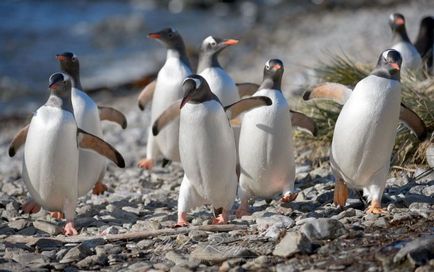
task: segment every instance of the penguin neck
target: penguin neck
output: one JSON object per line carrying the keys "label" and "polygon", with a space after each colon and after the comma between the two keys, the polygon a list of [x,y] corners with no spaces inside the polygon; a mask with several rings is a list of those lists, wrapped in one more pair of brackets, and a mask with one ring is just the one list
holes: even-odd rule
{"label": "penguin neck", "polygon": [[217,68],[222,68],[218,61],[218,54],[216,53],[212,54],[202,53],[199,58],[198,69],[197,71],[200,73],[201,72],[208,68],[212,68],[210,67]]}
{"label": "penguin neck", "polygon": [[280,91],[281,91],[281,77],[274,79],[270,77],[265,77],[259,89],[274,89]]}
{"label": "penguin neck", "polygon": [[175,58],[181,60],[187,67],[191,69],[190,63],[186,53],[185,48],[183,45],[181,48],[169,48],[167,49],[167,53],[166,60],[167,60],[171,58]]}
{"label": "penguin neck", "polygon": [[48,106],[57,107],[70,112],[73,113],[73,108],[70,94],[61,96],[57,94],[52,91],[46,104]]}
{"label": "penguin neck", "polygon": [[418,35],[415,42],[415,46],[419,52],[422,56],[426,54],[431,48],[431,50],[433,49],[434,41],[434,29],[429,29],[429,27],[425,25],[421,25],[419,31]]}
{"label": "penguin neck", "polygon": [[372,71],[370,75],[374,75],[382,78],[394,80],[400,81],[400,73],[398,72],[394,74],[390,74],[390,73],[385,67],[379,66]]}
{"label": "penguin neck", "polygon": [[71,76],[72,88],[77,88],[75,89],[83,90],[81,83],[80,78],[79,72],[78,71],[70,75]]}
{"label": "penguin neck", "polygon": [[393,40],[396,42],[407,42],[411,43],[411,42],[407,34],[407,32],[405,26],[403,26],[403,27],[394,31],[394,36]]}

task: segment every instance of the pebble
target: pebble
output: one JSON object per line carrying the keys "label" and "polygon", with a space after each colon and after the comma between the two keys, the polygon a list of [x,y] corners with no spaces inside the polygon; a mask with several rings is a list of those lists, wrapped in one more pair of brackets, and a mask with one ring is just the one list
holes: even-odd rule
{"label": "pebble", "polygon": [[283,257],[290,257],[297,253],[308,253],[312,252],[312,245],[310,241],[303,233],[299,232],[287,232],[285,236],[282,239],[276,246],[273,251],[273,255]]}
{"label": "pebble", "polygon": [[47,233],[54,236],[55,235],[57,235],[63,232],[63,228],[53,223],[45,221],[38,220],[33,222],[33,226],[37,229]]}
{"label": "pebble", "polygon": [[334,239],[338,237],[347,233],[344,225],[339,221],[335,219],[329,218],[319,218],[317,219],[309,220],[300,229],[302,233],[312,240],[321,240]]}

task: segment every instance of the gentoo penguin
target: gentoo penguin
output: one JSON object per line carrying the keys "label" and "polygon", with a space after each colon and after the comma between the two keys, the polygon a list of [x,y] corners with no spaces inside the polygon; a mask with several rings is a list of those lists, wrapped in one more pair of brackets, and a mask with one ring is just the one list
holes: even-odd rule
{"label": "gentoo penguin", "polygon": [[253,96],[268,96],[273,102],[272,106],[258,108],[250,111],[245,114],[242,122],[239,143],[240,176],[238,193],[241,201],[240,206],[236,213],[238,218],[249,213],[248,200],[254,196],[259,196],[268,198],[279,192],[283,192],[282,201],[288,202],[294,200],[297,194],[294,190],[295,170],[292,137],[292,131],[291,118],[288,104],[281,90],[281,82],[284,69],[283,64],[279,59],[272,59],[266,62],[264,70],[264,79],[258,90]]}
{"label": "gentoo penguin", "polygon": [[[59,62],[61,71],[70,75],[72,82],[72,89],[71,96],[74,114],[78,127],[101,138],[102,134],[101,120],[109,120],[117,123],[125,129],[128,124],[124,115],[115,109],[108,107],[97,106],[93,99],[88,96],[83,90],[80,79],[80,71],[79,60],[77,56],[69,51],[55,56]],[[106,159],[93,152],[86,150],[80,150],[79,171],[79,178],[78,195],[83,196],[93,187],[93,194],[100,194],[107,190],[107,186],[102,183],[106,166]]]}
{"label": "gentoo penguin", "polygon": [[224,106],[229,105],[241,99],[236,84],[226,71],[221,66],[218,60],[218,56],[226,47],[238,44],[238,40],[230,39],[222,40],[222,39],[209,36],[203,40],[201,47],[197,72],[207,81],[212,91],[219,99]]}
{"label": "gentoo penguin", "polygon": [[213,224],[227,223],[229,211],[235,199],[237,187],[236,162],[236,149],[234,136],[227,116],[225,111],[230,111],[229,115],[235,117],[241,112],[252,108],[271,104],[271,100],[266,97],[257,97],[240,100],[224,108],[218,98],[211,90],[205,79],[199,75],[191,75],[186,78],[182,87],[185,94],[183,99],[175,103],[164,112],[156,121],[153,126],[153,133],[158,134],[166,124],[180,113],[180,135],[179,142],[181,162],[185,172],[180,191],[178,202],[178,221],[177,226],[187,225],[187,212],[192,209],[201,205],[210,204],[214,207],[215,215]]}
{"label": "gentoo penguin", "polygon": [[403,61],[399,52],[390,48],[381,53],[376,67],[370,75],[358,82],[349,98],[344,105],[339,115],[335,126],[331,149],[330,161],[336,180],[334,202],[343,208],[348,197],[348,191],[347,186],[363,190],[371,202],[370,206],[367,211],[371,213],[382,213],[381,200],[386,181],[386,176],[389,171],[391,154],[395,141],[400,112],[401,93],[400,78],[400,68]]}
{"label": "gentoo penguin", "polygon": [[420,69],[422,64],[422,60],[421,56],[417,50],[408,37],[405,25],[405,19],[403,15],[398,13],[392,13],[389,18],[389,24],[393,33],[395,43],[391,48],[398,51],[401,55],[403,60],[402,67],[402,71],[410,70],[414,71]]}
{"label": "gentoo penguin", "polygon": [[[180,34],[175,30],[171,28],[166,28],[158,32],[149,34],[148,37],[161,41],[167,47],[167,55],[165,63],[159,72],[156,80],[145,87],[139,96],[139,107],[143,110],[146,103],[152,98],[152,103],[151,122],[153,123],[158,116],[169,106],[177,100],[183,97],[183,94],[181,85],[186,76],[192,73],[183,40]],[[147,146],[146,158],[139,161],[138,166],[145,169],[151,169],[158,158],[162,156],[163,158],[175,161],[179,161],[179,121],[172,123],[161,133],[156,137],[149,131]]]}
{"label": "gentoo penguin", "polygon": [[68,75],[60,73],[54,73],[49,80],[49,86],[51,94],[45,105],[39,108],[33,116],[30,124],[19,132],[10,145],[9,154],[12,158],[19,146],[25,142],[22,177],[34,201],[49,211],[64,211],[67,222],[64,228],[65,235],[73,235],[77,234],[74,224],[75,211],[78,194],[79,147],[91,149],[115,162],[120,168],[125,166],[122,156],[112,147],[101,139],[78,128],[74,117],[73,106],[71,100],[71,81]]}
{"label": "gentoo penguin", "polygon": [[434,17],[428,16],[421,19],[419,31],[416,39],[414,43],[415,46],[422,58],[422,59],[426,65],[427,69],[430,73],[434,73],[433,68],[434,33]]}

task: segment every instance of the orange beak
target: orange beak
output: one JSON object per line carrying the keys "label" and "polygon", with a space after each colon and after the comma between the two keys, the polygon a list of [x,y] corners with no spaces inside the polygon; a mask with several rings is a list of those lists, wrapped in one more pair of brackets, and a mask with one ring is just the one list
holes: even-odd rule
{"label": "orange beak", "polygon": [[66,57],[65,59],[65,56],[61,55],[56,55],[56,59],[59,61],[65,61]]}
{"label": "orange beak", "polygon": [[149,33],[148,36],[148,38],[157,39],[161,38],[161,35],[157,33]]}
{"label": "orange beak", "polygon": [[390,63],[390,66],[394,69],[399,71],[400,69],[399,65],[396,63]]}
{"label": "orange beak", "polygon": [[239,40],[233,39],[228,39],[223,42],[226,46],[227,45],[230,46],[235,45],[239,43]]}
{"label": "orange beak", "polygon": [[282,68],[283,67],[279,64],[275,64],[273,67],[273,70],[276,71]]}
{"label": "orange beak", "polygon": [[398,25],[404,25],[405,23],[404,19],[400,18],[396,18],[395,20],[395,24]]}

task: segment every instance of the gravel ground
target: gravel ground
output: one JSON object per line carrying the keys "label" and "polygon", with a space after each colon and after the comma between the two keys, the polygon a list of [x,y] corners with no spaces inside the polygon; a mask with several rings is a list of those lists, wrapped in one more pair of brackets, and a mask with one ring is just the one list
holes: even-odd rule
{"label": "gravel ground", "polygon": [[[318,167],[313,165],[309,158],[310,150],[300,143],[297,152],[297,177],[296,186],[301,191],[293,203],[280,203],[278,195],[268,205],[264,199],[254,202],[252,215],[237,219],[232,215],[228,226],[221,228],[210,226],[211,210],[206,206],[189,214],[191,228],[170,228],[176,221],[177,198],[183,172],[180,166],[174,163],[165,168],[157,167],[152,173],[136,168],[136,162],[145,155],[146,136],[149,124],[149,108],[144,113],[137,110],[135,99],[138,90],[130,90],[119,95],[96,94],[95,98],[99,103],[115,106],[126,114],[129,126],[125,131],[113,124],[104,123],[104,138],[122,153],[126,161],[127,169],[119,169],[110,164],[104,180],[109,187],[108,192],[100,196],[88,194],[79,200],[76,221],[80,235],[68,239],[60,233],[63,222],[53,220],[43,211],[31,216],[22,214],[20,208],[28,196],[20,175],[22,151],[13,159],[6,156],[8,144],[23,123],[12,120],[1,125],[0,146],[0,270],[25,271],[68,270],[147,271],[188,271],[192,270],[235,271],[253,270],[300,271],[434,271],[434,175],[418,179],[411,178],[424,171],[421,165],[415,173],[403,171],[388,179],[382,205],[388,208],[384,215],[365,215],[366,205],[356,192],[352,192],[346,207],[341,209],[332,205],[334,181],[327,162]],[[336,11],[320,15],[308,14],[310,20],[316,16],[323,27],[321,33],[330,35],[323,43],[333,43],[335,31],[348,32],[349,38],[361,37],[351,31],[350,23],[361,18],[374,29],[376,22],[384,22],[383,14],[388,14],[393,8],[387,8],[376,11],[371,8],[356,13],[350,10]],[[307,21],[300,20],[292,30],[305,38],[288,41],[285,35],[276,35],[283,26],[274,28],[272,32],[276,40],[274,54],[283,56],[291,72],[294,62],[302,63],[303,55],[313,53],[306,64],[314,63],[321,50],[308,49],[319,44],[315,40],[309,41],[304,35],[315,35]],[[261,55],[261,43],[256,37],[251,41],[258,44],[255,55],[247,61],[238,61],[239,57],[225,63],[236,63],[240,71],[249,66],[254,68],[245,69],[247,80],[255,80],[268,55]],[[352,42],[347,45],[343,43],[343,49],[359,53],[361,57],[372,59],[372,54],[364,47],[372,46],[375,58],[381,45],[375,43]],[[410,15],[410,22],[415,24],[422,11],[434,10],[432,4],[425,9],[420,5],[406,4],[399,7]],[[242,72],[229,69],[240,80]],[[366,31],[365,35],[378,35],[379,31]],[[306,42],[303,50],[296,54],[294,50],[302,48],[302,39]],[[257,28],[257,34],[267,30]],[[287,59],[295,56],[293,62]],[[338,25],[345,29],[335,29]]]}

